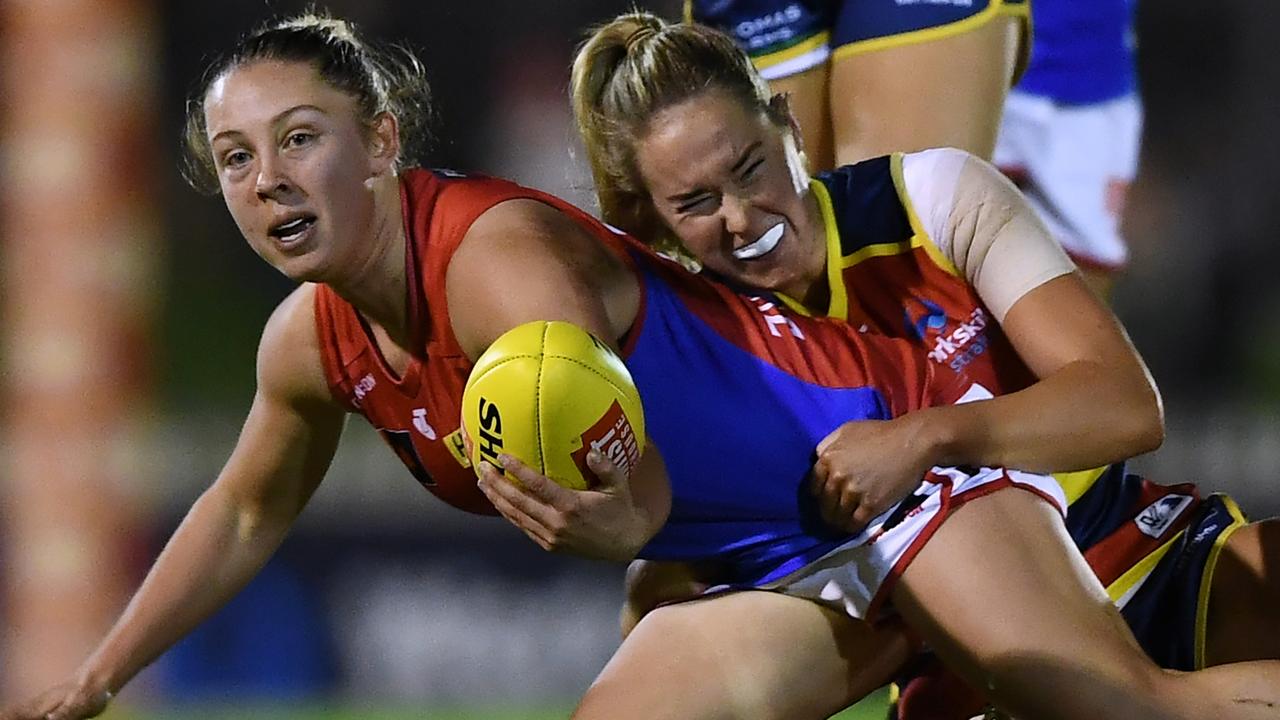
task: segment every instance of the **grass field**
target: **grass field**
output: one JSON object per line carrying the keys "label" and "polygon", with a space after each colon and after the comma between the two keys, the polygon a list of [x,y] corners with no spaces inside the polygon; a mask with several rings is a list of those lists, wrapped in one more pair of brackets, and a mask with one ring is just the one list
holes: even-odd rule
{"label": "grass field", "polygon": [[[327,706],[291,706],[222,707],[157,709],[144,714],[139,714],[125,708],[114,709],[103,716],[104,720],[292,720],[564,720],[570,715],[570,707],[534,710],[514,708],[467,709],[435,709],[413,708],[387,709],[355,708],[335,708]],[[885,716],[885,702],[883,696],[878,695],[836,716],[831,720],[883,720]]]}

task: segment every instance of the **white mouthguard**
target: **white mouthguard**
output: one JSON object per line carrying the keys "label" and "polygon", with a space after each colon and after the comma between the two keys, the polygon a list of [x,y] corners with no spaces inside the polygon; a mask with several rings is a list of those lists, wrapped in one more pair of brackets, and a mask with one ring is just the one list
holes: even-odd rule
{"label": "white mouthguard", "polygon": [[742,260],[754,259],[765,255],[775,249],[784,232],[784,224],[779,222],[764,233],[756,241],[732,251],[733,256],[737,259]]}

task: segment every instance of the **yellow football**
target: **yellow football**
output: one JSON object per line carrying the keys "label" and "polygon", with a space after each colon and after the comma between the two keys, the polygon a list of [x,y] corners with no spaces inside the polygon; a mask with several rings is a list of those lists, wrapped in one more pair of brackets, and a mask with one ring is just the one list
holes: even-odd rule
{"label": "yellow football", "polygon": [[644,444],[644,416],[638,392],[626,367],[608,345],[575,324],[561,321],[535,321],[518,326],[502,335],[479,358],[468,379],[462,399],[462,425],[468,441],[468,453],[475,468],[483,459],[499,467],[498,454],[506,452],[563,486],[581,490],[595,485],[599,479],[587,468],[586,455],[595,446],[629,476],[639,460]]}

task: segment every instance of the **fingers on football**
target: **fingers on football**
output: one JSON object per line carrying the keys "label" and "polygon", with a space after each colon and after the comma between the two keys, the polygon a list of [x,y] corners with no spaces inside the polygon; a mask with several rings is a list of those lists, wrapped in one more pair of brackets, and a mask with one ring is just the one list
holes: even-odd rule
{"label": "fingers on football", "polygon": [[531,495],[544,503],[557,507],[562,507],[570,500],[571,492],[523,463],[513,456],[506,454],[500,454],[498,458],[507,472],[517,479],[527,495]]}
{"label": "fingers on football", "polygon": [[492,501],[495,495],[501,499],[505,507],[510,509],[515,518],[508,516],[517,526],[527,530],[544,549],[553,550],[562,548],[565,535],[579,520],[579,515],[582,505],[574,491],[564,488],[514,459],[501,455],[509,473],[515,474],[520,486],[505,481],[495,468],[490,475],[492,479],[481,486]]}
{"label": "fingers on football", "polygon": [[537,544],[545,550],[552,550],[555,546],[554,540],[555,534],[533,515],[521,508],[519,504],[530,499],[509,483],[500,480],[496,482],[481,483],[480,488],[497,511],[505,518],[528,536]]}
{"label": "fingers on football", "polygon": [[587,454],[588,468],[599,478],[599,485],[594,489],[601,490],[608,488],[616,488],[625,485],[628,479],[624,472],[602,452],[594,449]]}

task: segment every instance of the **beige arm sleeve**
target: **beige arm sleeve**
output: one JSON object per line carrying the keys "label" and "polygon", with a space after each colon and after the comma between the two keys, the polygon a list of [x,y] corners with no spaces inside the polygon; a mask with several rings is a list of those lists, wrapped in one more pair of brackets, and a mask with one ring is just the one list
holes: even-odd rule
{"label": "beige arm sleeve", "polygon": [[1075,267],[1018,190],[992,165],[961,150],[946,148],[903,155],[903,177],[906,194],[929,239],[956,266],[994,315],[997,322],[1002,322],[1010,308],[1029,291],[1050,280],[1073,271]]}

